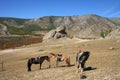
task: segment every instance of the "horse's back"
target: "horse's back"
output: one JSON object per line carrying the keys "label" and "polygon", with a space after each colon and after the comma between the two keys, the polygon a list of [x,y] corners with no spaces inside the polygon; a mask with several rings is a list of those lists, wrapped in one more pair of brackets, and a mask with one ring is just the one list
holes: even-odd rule
{"label": "horse's back", "polygon": [[88,51],[84,52],[85,57],[86,56],[85,60],[87,60],[89,58],[90,54],[90,53],[91,52]]}
{"label": "horse's back", "polygon": [[83,56],[89,57],[90,53],[89,51],[85,51],[83,54]]}
{"label": "horse's back", "polygon": [[85,61],[89,58],[90,52],[88,51],[86,51],[82,53],[77,55],[79,61],[80,60],[81,62],[81,60]]}

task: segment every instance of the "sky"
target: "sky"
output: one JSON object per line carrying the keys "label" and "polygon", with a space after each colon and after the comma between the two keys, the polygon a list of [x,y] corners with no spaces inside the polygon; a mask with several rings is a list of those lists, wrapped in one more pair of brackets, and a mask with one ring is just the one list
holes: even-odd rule
{"label": "sky", "polygon": [[0,0],[0,17],[7,17],[24,18],[38,18],[46,16],[80,16],[90,14],[94,14],[104,17],[116,17],[120,18],[120,0]]}

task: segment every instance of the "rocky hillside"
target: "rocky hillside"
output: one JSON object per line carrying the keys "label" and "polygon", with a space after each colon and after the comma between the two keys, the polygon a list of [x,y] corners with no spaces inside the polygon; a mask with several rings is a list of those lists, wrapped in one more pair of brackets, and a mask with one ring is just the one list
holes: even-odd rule
{"label": "rocky hillside", "polygon": [[75,36],[84,38],[85,37],[91,37],[89,38],[93,37],[96,38],[101,37],[105,37],[113,31],[119,28],[120,28],[120,18],[107,18],[96,15],[92,15],[94,14],[90,15],[76,16],[47,16],[35,19],[26,19],[10,18],[0,18],[0,23],[2,24],[6,24],[9,32],[13,34],[22,34],[20,33],[25,34],[31,34],[33,30],[34,31],[51,31],[49,30],[55,29],[60,26],[65,26],[67,29],[68,35],[72,36],[75,35]]}

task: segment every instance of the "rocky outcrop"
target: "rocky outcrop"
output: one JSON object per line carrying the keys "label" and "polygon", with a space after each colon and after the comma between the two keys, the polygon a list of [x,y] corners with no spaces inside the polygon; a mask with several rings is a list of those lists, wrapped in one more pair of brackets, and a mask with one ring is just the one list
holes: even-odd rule
{"label": "rocky outcrop", "polygon": [[116,38],[120,39],[120,28],[118,29],[117,29],[113,31],[108,35],[107,34],[106,38]]}
{"label": "rocky outcrop", "polygon": [[45,35],[43,39],[43,41],[46,41],[58,39],[63,37],[67,36],[66,27],[64,26],[59,26],[56,30],[52,30]]}
{"label": "rocky outcrop", "polygon": [[43,38],[43,41],[53,39],[55,34],[56,34],[56,31],[54,30],[49,31]]}
{"label": "rocky outcrop", "polygon": [[2,24],[0,24],[0,34],[3,35],[9,35],[9,33],[6,26]]}

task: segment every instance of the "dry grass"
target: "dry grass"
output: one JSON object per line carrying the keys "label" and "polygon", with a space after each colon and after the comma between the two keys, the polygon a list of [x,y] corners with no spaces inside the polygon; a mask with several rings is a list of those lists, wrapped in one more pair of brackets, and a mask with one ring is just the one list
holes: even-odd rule
{"label": "dry grass", "polygon": [[[1,62],[3,59],[4,63],[4,71],[1,71],[1,65],[0,68],[0,80],[80,80],[80,73],[76,75],[76,71],[77,67],[73,65],[75,64],[75,54],[77,50],[81,48],[82,50],[86,51],[86,50],[91,52],[91,55],[86,64],[86,67],[91,67],[94,69],[92,70],[88,70],[83,73],[85,76],[86,74],[86,79],[84,80],[120,80],[120,60],[119,62],[120,56],[120,42],[117,42],[117,40],[98,40],[81,42],[81,40],[77,39],[68,39],[64,40],[60,40],[51,42],[35,44],[24,47],[19,47],[15,49],[3,50],[0,51],[0,58]],[[27,72],[27,62],[28,58],[33,57],[35,57],[41,55],[46,55],[51,52],[55,53],[59,53],[60,52],[66,55],[69,55],[71,60],[71,63],[73,66],[68,67],[64,66],[66,65],[64,61],[60,63],[58,68],[55,67],[55,61],[53,60],[51,60],[52,68],[48,69],[48,63],[45,61],[42,66],[42,70],[39,70],[39,65],[34,65],[32,66],[32,70],[31,72]],[[108,49],[111,47],[113,47],[113,49]]]}

